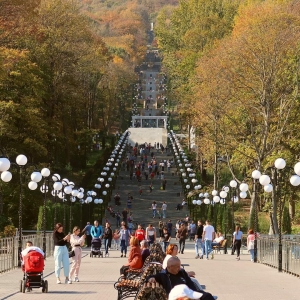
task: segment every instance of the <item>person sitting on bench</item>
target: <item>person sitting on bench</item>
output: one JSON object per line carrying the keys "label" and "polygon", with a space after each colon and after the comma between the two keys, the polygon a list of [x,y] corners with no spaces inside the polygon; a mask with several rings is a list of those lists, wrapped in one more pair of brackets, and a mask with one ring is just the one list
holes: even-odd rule
{"label": "person sitting on bench", "polygon": [[219,232],[218,231],[217,236],[213,241],[212,244],[212,248],[214,246],[219,246],[221,245],[223,240],[224,240],[224,238],[221,232]]}

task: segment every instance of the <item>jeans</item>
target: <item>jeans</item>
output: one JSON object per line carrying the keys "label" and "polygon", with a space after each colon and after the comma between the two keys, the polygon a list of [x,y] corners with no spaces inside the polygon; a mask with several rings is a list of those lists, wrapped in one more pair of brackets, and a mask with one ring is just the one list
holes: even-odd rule
{"label": "jeans", "polygon": [[205,248],[206,258],[208,258],[208,256],[212,251],[212,242],[211,240],[207,240],[206,238],[205,243]]}
{"label": "jeans", "polygon": [[111,245],[111,240],[109,239],[104,239],[105,253],[106,254],[108,254],[108,249]]}
{"label": "jeans", "polygon": [[166,210],[162,210],[163,219],[164,218],[166,218]]}
{"label": "jeans", "polygon": [[156,215],[156,209],[153,209],[153,217],[157,216]]}
{"label": "jeans", "polygon": [[254,259],[254,249],[251,249],[249,250],[251,257],[252,262]]}
{"label": "jeans", "polygon": [[187,239],[183,238],[180,238],[179,241],[179,252],[183,253],[184,252],[185,244],[185,240]]}
{"label": "jeans", "polygon": [[68,277],[69,275],[69,268],[70,266],[69,261],[69,257],[68,250],[66,246],[55,246],[54,254],[55,266],[55,273],[57,278],[60,277],[61,263],[63,266],[63,268],[65,277]]}
{"label": "jeans", "polygon": [[201,250],[201,255],[204,255],[205,253],[205,247],[204,243],[203,243],[201,238],[198,238],[195,242],[195,248],[196,256],[200,255],[199,252],[200,248]]}
{"label": "jeans", "polygon": [[169,242],[164,242],[164,251],[165,253],[168,246],[169,246]]}
{"label": "jeans", "polygon": [[120,248],[121,250],[122,255],[124,251],[125,255],[127,254],[127,250],[126,241],[125,240],[121,240]]}

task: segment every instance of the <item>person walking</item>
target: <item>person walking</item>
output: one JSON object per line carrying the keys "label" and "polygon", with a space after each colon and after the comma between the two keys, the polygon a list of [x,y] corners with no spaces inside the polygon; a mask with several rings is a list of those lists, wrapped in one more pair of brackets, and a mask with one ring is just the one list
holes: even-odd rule
{"label": "person walking", "polygon": [[111,243],[113,234],[112,231],[110,224],[107,221],[106,224],[104,231],[103,240],[104,238],[105,253],[105,257],[109,257],[109,254],[108,249],[111,248]]}
{"label": "person walking", "polygon": [[138,225],[138,229],[135,231],[135,236],[139,241],[141,244],[141,241],[145,240],[145,231],[143,230],[141,225]]}
{"label": "person walking", "polygon": [[247,239],[247,248],[250,253],[251,257],[251,260],[253,263],[254,259],[254,247],[255,235],[253,230],[251,229],[249,229]]}
{"label": "person walking", "polygon": [[70,240],[70,234],[66,235],[63,232],[63,227],[61,223],[57,223],[55,226],[53,234],[54,246],[55,246],[54,253],[55,269],[55,273],[57,280],[57,284],[61,284],[60,275],[61,265],[63,265],[64,272],[65,278],[65,283],[69,283],[69,256],[67,246],[67,244]]}
{"label": "person walking", "polygon": [[86,239],[87,247],[91,247],[91,239],[92,241],[91,233],[90,233],[92,225],[91,226],[90,222],[87,222],[87,225],[85,227],[82,231],[82,233],[86,235]]}
{"label": "person walking", "polygon": [[185,242],[187,237],[188,231],[185,224],[183,223],[178,231],[178,232],[176,236],[176,241],[179,237],[179,252],[182,254],[184,254]]}
{"label": "person walking", "polygon": [[162,205],[162,209],[161,207],[162,211],[162,218],[166,218],[166,214],[167,206],[166,202],[164,201]]}
{"label": "person walking", "polygon": [[100,226],[98,221],[96,219],[94,222],[94,226],[92,226],[91,231],[91,233],[92,239],[99,238],[101,239],[103,234],[103,231],[102,226]]}
{"label": "person walking", "polygon": [[233,234],[233,244],[236,250],[237,254],[236,260],[240,260],[240,252],[242,239],[243,233],[244,232],[240,231],[240,226],[236,226],[235,231]]}
{"label": "person walking", "polygon": [[157,210],[157,205],[155,201],[154,200],[151,207],[152,207],[153,218],[155,218]]}
{"label": "person walking", "polygon": [[155,226],[154,228],[152,224],[149,224],[147,228],[146,229],[146,240],[147,240],[149,244],[149,248],[151,245],[152,244],[156,242],[156,231]]}
{"label": "person walking", "polygon": [[75,282],[79,282],[79,276],[78,278],[81,262],[82,250],[81,248],[84,244],[86,236],[85,234],[80,237],[79,238],[80,228],[76,225],[73,229],[73,233],[70,237],[70,242],[72,249],[76,255],[72,257],[72,262],[70,271],[69,275],[69,279],[68,283],[71,284],[73,276],[75,275],[75,279],[74,280]]}
{"label": "person walking", "polygon": [[123,257],[123,253],[124,253],[124,257],[126,257],[127,251],[127,249],[129,242],[130,235],[128,230],[126,224],[123,223],[120,232],[120,243],[121,257]]}
{"label": "person walking", "polygon": [[116,214],[116,227],[120,227],[121,225],[121,216],[119,211],[117,211]]}
{"label": "person walking", "polygon": [[127,217],[128,213],[125,207],[122,212],[123,222],[125,222],[126,225],[127,223]]}
{"label": "person walking", "polygon": [[206,224],[203,229],[202,240],[205,244],[205,248],[206,258],[208,261],[208,256],[211,252],[211,259],[215,258],[212,250],[212,241],[214,240],[215,236],[215,230],[213,226],[211,225],[209,219],[208,221],[207,219]]}
{"label": "person walking", "polygon": [[167,225],[166,223],[168,231],[168,232],[170,235],[171,236],[172,235],[172,231],[173,225],[171,221],[172,220],[168,220]]}
{"label": "person walking", "polygon": [[[197,258],[203,259],[203,257],[205,253],[205,246],[203,242],[202,243],[203,227],[202,223],[199,219],[197,223],[198,225],[196,230],[195,239],[195,245],[196,257],[194,258],[199,259]],[[199,250],[201,249],[201,254],[199,254]]]}
{"label": "person walking", "polygon": [[159,242],[161,242],[163,237],[163,231],[164,225],[162,221],[159,221],[158,225],[159,235]]}
{"label": "person walking", "polygon": [[164,248],[164,252],[166,252],[166,250],[169,245],[171,238],[171,237],[169,233],[167,228],[165,226],[163,229],[163,238]]}
{"label": "person walking", "polygon": [[114,248],[117,250],[119,250],[120,238],[120,231],[117,229],[116,228],[113,234]]}

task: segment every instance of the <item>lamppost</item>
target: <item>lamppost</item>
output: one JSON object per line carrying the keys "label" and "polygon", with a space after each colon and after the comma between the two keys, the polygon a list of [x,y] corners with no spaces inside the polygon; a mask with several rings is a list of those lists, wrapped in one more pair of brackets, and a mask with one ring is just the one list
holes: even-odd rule
{"label": "lamppost", "polygon": [[51,193],[54,198],[54,222],[53,229],[56,223],[57,217],[57,197],[62,189],[63,187],[62,183],[60,182],[61,178],[59,174],[54,174],[52,177],[52,181],[54,182],[53,187],[53,191],[52,189]]}
{"label": "lamppost", "polygon": [[[282,189],[287,186],[287,181],[285,180],[291,172],[292,168],[290,167],[286,167],[286,163],[284,159],[278,157],[275,161],[274,166],[270,167],[265,170],[265,173],[270,173],[271,177],[266,174],[262,174],[259,178],[260,184],[264,186],[264,191],[268,193],[272,193],[273,207],[273,223],[275,223],[277,228],[277,220],[276,218],[277,206],[279,206],[278,223],[278,272],[282,272],[282,216],[284,205],[284,199],[286,194],[282,196]],[[293,185],[297,183],[297,178],[293,177],[296,175],[292,176],[290,181]]]}

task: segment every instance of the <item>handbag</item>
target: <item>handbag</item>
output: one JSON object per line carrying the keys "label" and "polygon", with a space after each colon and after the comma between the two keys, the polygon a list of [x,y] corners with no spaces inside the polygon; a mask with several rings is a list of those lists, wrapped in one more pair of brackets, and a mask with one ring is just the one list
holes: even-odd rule
{"label": "handbag", "polygon": [[248,246],[248,250],[254,249],[254,240],[250,240]]}
{"label": "handbag", "polygon": [[75,251],[73,250],[71,251],[69,251],[69,258],[76,256],[75,255]]}

